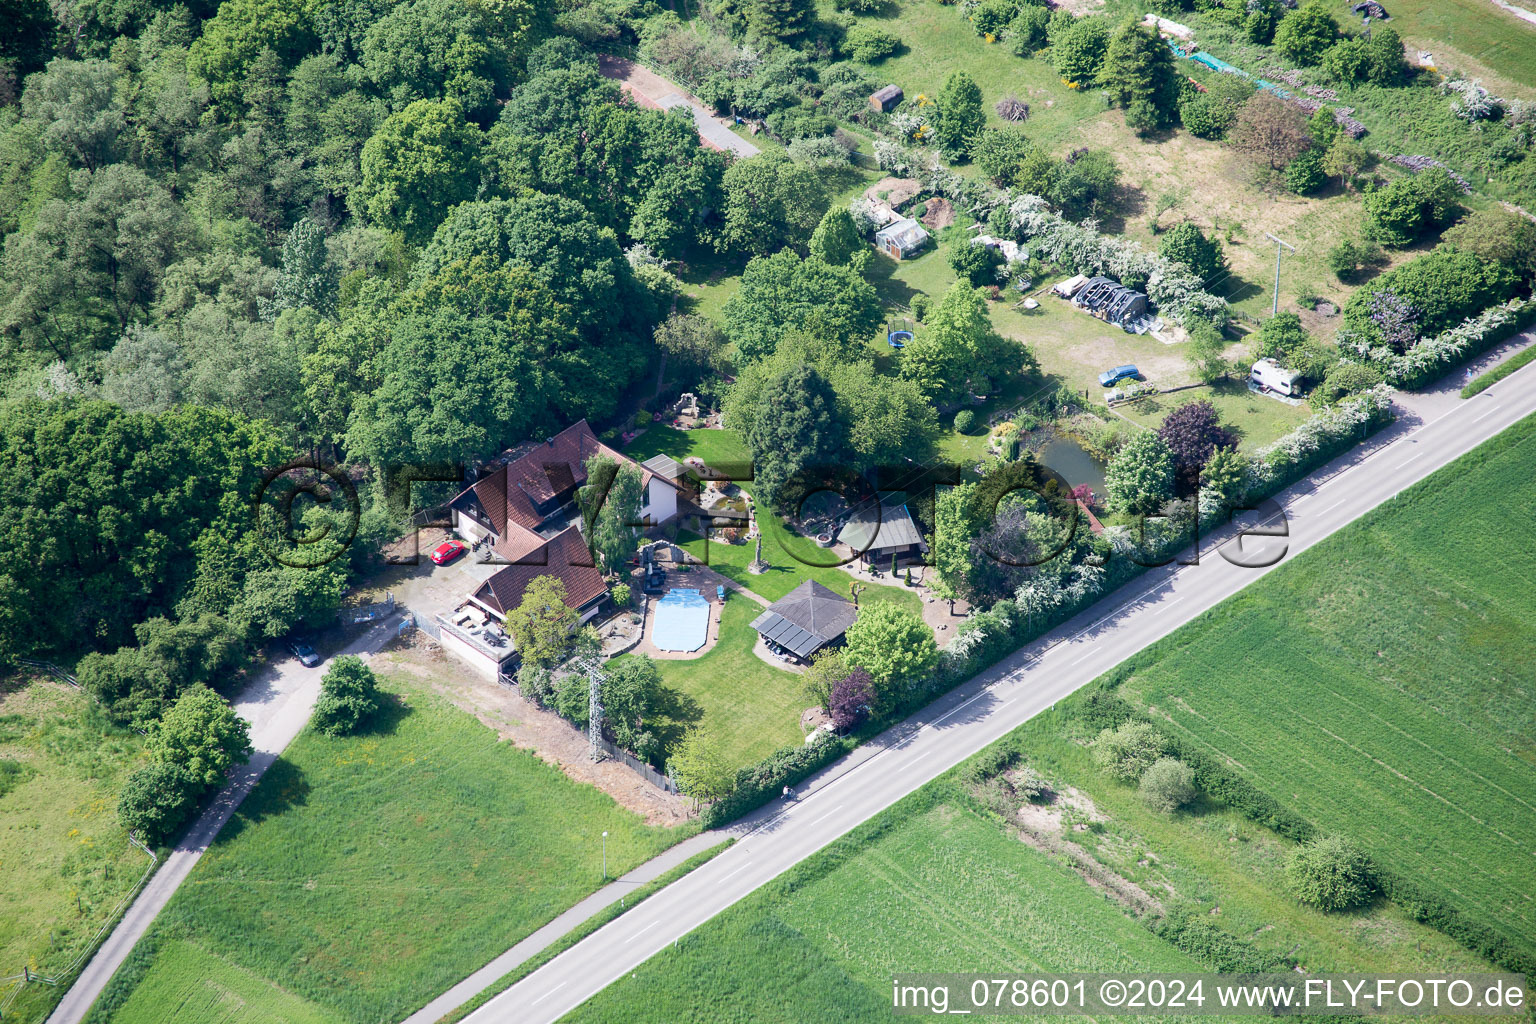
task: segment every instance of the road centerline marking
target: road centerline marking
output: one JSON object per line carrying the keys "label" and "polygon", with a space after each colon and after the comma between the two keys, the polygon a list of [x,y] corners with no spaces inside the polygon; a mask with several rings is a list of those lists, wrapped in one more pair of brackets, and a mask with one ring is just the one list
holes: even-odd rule
{"label": "road centerline marking", "polygon": [[656,921],[646,926],[635,933],[628,939],[624,940],[626,945],[633,942],[646,932],[660,923],[660,921]]}
{"label": "road centerline marking", "polygon": [[562,981],[544,995],[530,1002],[530,1006],[536,1005],[551,996],[561,988],[565,986],[567,982]]}

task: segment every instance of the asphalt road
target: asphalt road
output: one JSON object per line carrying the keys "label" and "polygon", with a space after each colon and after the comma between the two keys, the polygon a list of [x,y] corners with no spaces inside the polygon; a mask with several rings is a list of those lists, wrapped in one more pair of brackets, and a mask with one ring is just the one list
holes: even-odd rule
{"label": "asphalt road", "polygon": [[[234,708],[249,724],[253,753],[248,763],[232,770],[230,780],[161,865],[49,1017],[48,1024],[78,1024],[155,918],[195,866],[227,820],[267,770],[306,725],[320,691],[321,680],[332,659],[307,669],[295,659],[286,658],[271,665],[236,698]],[[334,655],[375,653],[393,636],[400,617],[391,615]]]}
{"label": "asphalt road", "polygon": [[[1160,568],[1016,653],[809,780],[793,804],[778,801],[732,828],[740,842],[550,961],[467,1017],[469,1024],[542,1024],[554,1021],[752,891],[1130,656],[1231,596],[1269,571],[1233,565],[1213,548],[1236,555],[1238,543],[1220,533],[1201,548],[1199,564]],[[1399,423],[1276,498],[1288,521],[1288,557],[1308,548],[1392,496],[1536,410],[1536,367],[1533,363],[1473,399],[1461,402],[1447,386],[1427,395],[1399,396]],[[1240,541],[1241,551],[1254,552],[1254,538]]]}

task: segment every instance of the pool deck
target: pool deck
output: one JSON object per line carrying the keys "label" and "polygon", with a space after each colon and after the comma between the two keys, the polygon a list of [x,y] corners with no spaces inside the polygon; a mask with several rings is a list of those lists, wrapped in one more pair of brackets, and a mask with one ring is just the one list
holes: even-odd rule
{"label": "pool deck", "polygon": [[[652,638],[654,628],[656,607],[664,595],[650,595],[646,597],[646,623],[644,636],[632,650],[659,660],[690,660],[698,658],[709,652],[719,640],[721,615],[724,607],[715,597],[715,586],[724,584],[730,592],[735,586],[717,574],[701,566],[694,566],[686,572],[671,569],[667,571],[665,585],[667,591],[678,589],[698,590],[709,602],[709,620],[705,644],[697,650],[686,652],[663,650],[656,646]],[[739,600],[742,594],[763,604],[767,604],[746,590],[727,594],[727,600]]]}

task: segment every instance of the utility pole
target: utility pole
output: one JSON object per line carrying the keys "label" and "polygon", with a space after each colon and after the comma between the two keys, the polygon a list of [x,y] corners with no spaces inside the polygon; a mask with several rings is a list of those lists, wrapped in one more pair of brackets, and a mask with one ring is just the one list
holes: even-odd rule
{"label": "utility pole", "polygon": [[1265,236],[1277,244],[1277,256],[1272,315],[1278,314],[1278,297],[1280,281],[1281,260],[1284,248],[1295,252],[1295,247],[1266,231]]}
{"label": "utility pole", "polygon": [[600,692],[601,683],[605,680],[598,656],[589,656],[577,662],[577,668],[587,675],[589,683],[589,759],[595,763],[603,759],[603,753],[600,744],[603,711]]}

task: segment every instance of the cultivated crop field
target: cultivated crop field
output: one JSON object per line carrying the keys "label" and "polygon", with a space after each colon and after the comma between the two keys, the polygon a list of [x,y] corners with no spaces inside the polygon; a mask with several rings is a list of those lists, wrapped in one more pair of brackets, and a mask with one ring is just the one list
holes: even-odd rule
{"label": "cultivated crop field", "polygon": [[137,1024],[185,1022],[372,1022],[400,1019],[601,885],[601,832],[608,830],[607,867],[612,877],[653,856],[688,833],[647,826],[600,791],[575,782],[531,753],[501,742],[492,730],[403,677],[383,675],[398,704],[375,728],[341,739],[306,731],[269,771],[163,913],[141,950],[108,989],[113,1021]]}
{"label": "cultivated crop field", "polygon": [[1410,918],[1406,911],[1383,899],[1343,913],[1329,913],[1298,903],[1287,891],[1284,864],[1295,844],[1246,818],[1240,811],[1204,796],[1172,815],[1149,809],[1132,784],[1117,782],[1095,766],[1088,744],[1097,732],[1078,717],[1083,692],[1023,725],[1007,742],[1020,752],[1024,762],[1058,787],[1091,804],[1096,820],[1090,829],[1062,831],[1062,837],[1083,849],[1097,863],[1163,901],[1169,911],[1211,922],[1228,935],[1244,940],[1257,953],[1281,959],[1311,973],[1362,972],[1414,974],[1448,970],[1491,971],[1499,969],[1448,936]]}
{"label": "cultivated crop field", "polygon": [[1086,883],[962,805],[949,782],[939,782],[915,795],[684,938],[676,949],[665,951],[576,1011],[568,1020],[666,1024],[682,1020],[823,1021],[887,1020],[890,1014],[890,977],[894,971],[1055,971],[1129,969],[1169,972],[1199,970],[1198,965],[1130,919]]}
{"label": "cultivated crop field", "polygon": [[1529,628],[1536,614],[1535,487],[1529,471],[1536,453],[1536,420],[1527,420],[1137,658],[1121,688],[1180,737],[1222,758],[1280,801],[1325,828],[1355,836],[1383,865],[1443,895],[1449,902],[1529,949],[1536,948],[1536,877],[1529,854],[1536,842],[1536,671]]}

